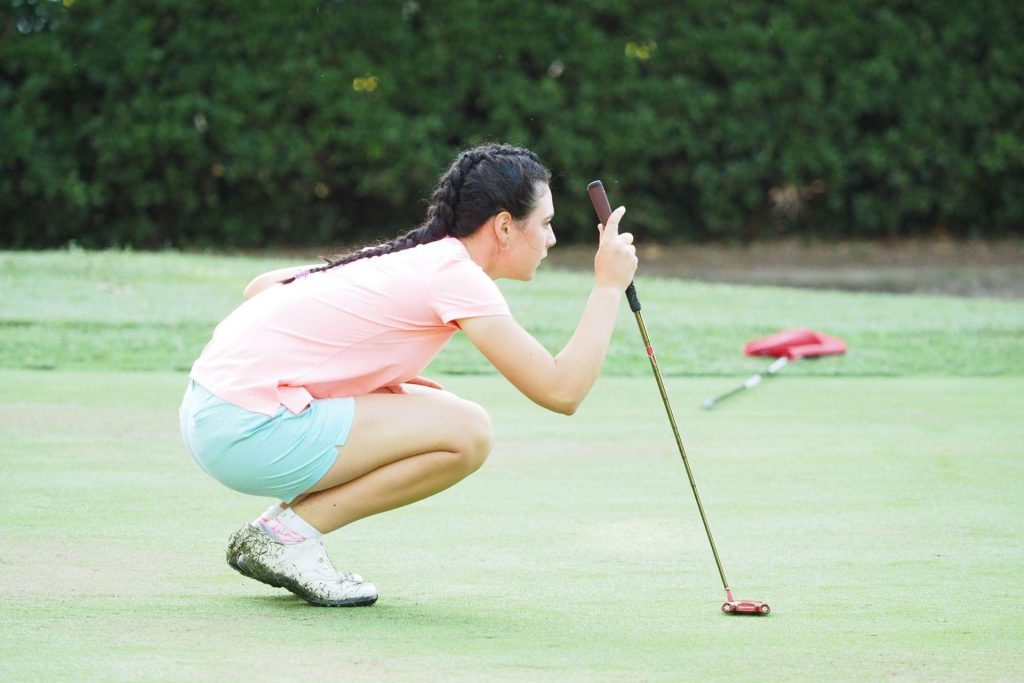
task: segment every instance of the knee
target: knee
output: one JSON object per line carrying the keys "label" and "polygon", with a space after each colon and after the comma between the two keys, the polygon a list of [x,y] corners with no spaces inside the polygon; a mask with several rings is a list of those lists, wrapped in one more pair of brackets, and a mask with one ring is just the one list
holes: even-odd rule
{"label": "knee", "polygon": [[482,466],[490,452],[493,444],[493,429],[489,415],[483,408],[475,403],[460,399],[457,434],[456,438],[459,461],[465,470],[467,475],[477,470]]}

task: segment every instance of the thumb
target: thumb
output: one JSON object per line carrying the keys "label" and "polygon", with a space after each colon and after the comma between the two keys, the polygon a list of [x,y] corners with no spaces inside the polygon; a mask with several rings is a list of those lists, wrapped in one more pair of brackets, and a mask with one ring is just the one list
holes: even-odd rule
{"label": "thumb", "polygon": [[626,211],[625,207],[620,206],[610,215],[604,226],[604,228],[601,232],[601,237],[602,241],[615,238],[619,233],[619,222]]}

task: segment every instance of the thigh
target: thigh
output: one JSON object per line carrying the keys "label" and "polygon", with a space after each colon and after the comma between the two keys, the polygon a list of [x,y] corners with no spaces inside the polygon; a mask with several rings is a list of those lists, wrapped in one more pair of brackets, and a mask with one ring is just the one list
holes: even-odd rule
{"label": "thigh", "polygon": [[319,491],[346,483],[390,463],[420,454],[439,451],[458,451],[466,447],[467,442],[490,430],[489,418],[480,406],[444,391],[430,390],[405,394],[372,394],[355,397],[355,418],[346,443],[338,448],[339,457],[327,473],[309,492]]}

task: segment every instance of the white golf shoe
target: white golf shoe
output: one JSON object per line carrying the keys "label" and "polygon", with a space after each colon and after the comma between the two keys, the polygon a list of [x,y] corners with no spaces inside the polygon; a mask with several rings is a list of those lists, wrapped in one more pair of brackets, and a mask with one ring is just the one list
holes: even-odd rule
{"label": "white golf shoe", "polygon": [[232,536],[227,555],[228,563],[240,573],[275,587],[283,587],[314,605],[327,606],[356,606],[373,604],[379,598],[375,586],[357,574],[345,574],[338,572],[327,555],[326,550],[318,539],[308,539],[297,544],[285,545],[274,540],[260,529],[247,525]]}

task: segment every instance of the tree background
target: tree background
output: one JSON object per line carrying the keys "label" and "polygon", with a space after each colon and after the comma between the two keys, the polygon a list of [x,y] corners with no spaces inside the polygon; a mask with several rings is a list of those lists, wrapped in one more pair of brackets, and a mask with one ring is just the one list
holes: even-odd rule
{"label": "tree background", "polygon": [[8,0],[0,9],[0,247],[240,247],[343,244],[389,236],[420,221],[435,179],[460,149],[489,140],[529,146],[551,167],[560,240],[589,239],[594,221],[584,187],[600,176],[616,203],[629,203],[632,231],[655,241],[744,242],[760,238],[861,239],[941,236],[990,238],[1024,234],[1024,3],[996,2],[848,0],[840,3],[688,0],[479,2],[475,1],[244,0]]}

